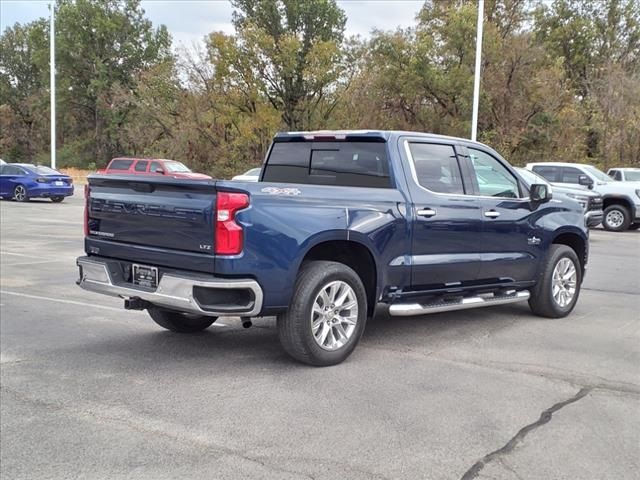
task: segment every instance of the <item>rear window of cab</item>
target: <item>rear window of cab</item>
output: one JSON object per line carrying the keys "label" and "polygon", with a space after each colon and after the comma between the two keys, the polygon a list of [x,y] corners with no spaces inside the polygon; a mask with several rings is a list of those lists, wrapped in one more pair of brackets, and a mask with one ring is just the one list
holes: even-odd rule
{"label": "rear window of cab", "polygon": [[391,183],[385,142],[351,141],[308,141],[300,142],[275,142],[264,167],[263,182],[291,183],[325,185],[383,188],[391,188]]}

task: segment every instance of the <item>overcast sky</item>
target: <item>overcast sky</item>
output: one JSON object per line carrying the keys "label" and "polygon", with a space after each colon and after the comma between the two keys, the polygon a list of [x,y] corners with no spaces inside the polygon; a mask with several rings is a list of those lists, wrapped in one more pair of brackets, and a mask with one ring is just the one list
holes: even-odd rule
{"label": "overcast sky", "polygon": [[[228,0],[143,0],[142,5],[149,19],[156,25],[165,24],[174,39],[174,46],[183,45],[189,47],[195,41],[199,41],[205,35],[213,31],[232,32],[231,20],[232,8]],[[368,36],[372,29],[392,30],[399,26],[406,27],[413,25],[415,17],[425,0],[338,0],[338,4],[345,12],[347,16],[346,34]],[[48,15],[48,1],[38,0],[0,0],[0,31],[17,22],[26,23]]]}

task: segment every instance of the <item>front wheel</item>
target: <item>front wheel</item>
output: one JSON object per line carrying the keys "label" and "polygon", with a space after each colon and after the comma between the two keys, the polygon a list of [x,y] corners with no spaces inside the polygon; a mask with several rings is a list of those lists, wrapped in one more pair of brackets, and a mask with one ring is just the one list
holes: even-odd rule
{"label": "front wheel", "polygon": [[561,318],[567,316],[575,306],[579,295],[582,281],[582,270],[578,257],[573,249],[565,245],[553,244],[550,250],[547,263],[537,285],[532,289],[529,304],[532,311],[538,315],[550,318]]}
{"label": "front wheel", "polygon": [[212,325],[217,319],[217,317],[195,315],[177,312],[157,307],[149,307],[148,312],[152,319],[159,325],[168,330],[179,333],[193,333],[201,331]]}
{"label": "front wheel", "polygon": [[338,364],[346,359],[354,350],[364,331],[367,317],[367,296],[362,281],[356,272],[344,264],[328,261],[313,261],[303,265],[296,282],[292,302],[287,312],[278,316],[278,332],[281,343],[286,352],[298,361],[315,366],[326,366]]}
{"label": "front wheel", "polygon": [[602,223],[603,226],[606,230],[619,232],[627,230],[631,222],[631,216],[628,209],[622,205],[615,204],[608,207],[604,210],[604,215]]}
{"label": "front wheel", "polygon": [[28,201],[28,197],[26,188],[22,185],[18,185],[14,188],[14,192],[13,198],[18,202],[24,202]]}

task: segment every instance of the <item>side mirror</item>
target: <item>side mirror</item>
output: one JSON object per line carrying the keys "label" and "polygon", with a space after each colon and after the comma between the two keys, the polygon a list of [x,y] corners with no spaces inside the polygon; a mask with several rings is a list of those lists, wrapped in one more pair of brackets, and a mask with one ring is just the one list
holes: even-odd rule
{"label": "side mirror", "polygon": [[164,169],[160,168],[156,168],[154,172],[154,173],[162,175],[166,174],[165,173]]}
{"label": "side mirror", "polygon": [[551,189],[548,185],[542,184],[532,184],[530,187],[530,198],[532,202],[541,203],[548,202],[552,197],[552,193]]}
{"label": "side mirror", "polygon": [[586,176],[588,175],[580,174],[578,180],[579,185],[586,186],[590,189],[594,188],[593,187],[593,181],[590,177]]}

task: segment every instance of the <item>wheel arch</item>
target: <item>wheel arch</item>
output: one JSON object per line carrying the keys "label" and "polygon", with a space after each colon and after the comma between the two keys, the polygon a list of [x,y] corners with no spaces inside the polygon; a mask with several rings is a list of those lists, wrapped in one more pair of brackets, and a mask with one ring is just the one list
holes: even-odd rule
{"label": "wheel arch", "polygon": [[623,206],[628,209],[633,218],[635,211],[635,207],[633,201],[629,197],[621,195],[603,195],[603,210],[613,205],[619,205]]}
{"label": "wheel arch", "polygon": [[378,278],[379,269],[376,263],[375,258],[370,248],[361,242],[351,239],[337,239],[323,240],[313,244],[306,250],[299,265],[298,271],[306,261],[321,260],[334,261],[342,263],[350,267],[357,273],[364,285],[367,295],[368,312],[370,316],[373,315],[377,301],[379,283]]}
{"label": "wheel arch", "polygon": [[559,244],[567,246],[574,250],[579,259],[583,277],[588,259],[588,239],[580,232],[573,231],[565,231],[557,232],[552,240],[551,244]]}

